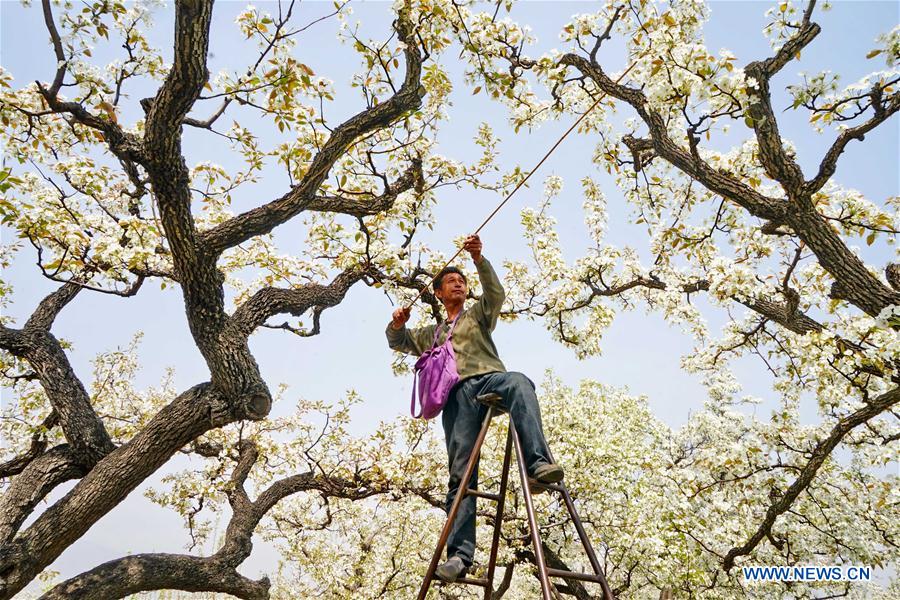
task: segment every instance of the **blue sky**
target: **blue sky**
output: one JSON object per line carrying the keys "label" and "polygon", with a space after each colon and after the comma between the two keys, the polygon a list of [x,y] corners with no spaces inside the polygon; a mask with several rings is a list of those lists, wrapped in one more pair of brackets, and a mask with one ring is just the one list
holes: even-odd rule
{"label": "blue sky", "polygon": [[[297,397],[337,400],[347,389],[355,389],[364,400],[353,415],[355,432],[371,432],[379,421],[408,413],[409,379],[392,377],[383,329],[392,309],[381,292],[356,285],[345,302],[323,314],[321,336],[305,340],[277,331],[263,331],[253,336],[251,345],[270,387],[286,381],[291,387],[275,414],[289,413]],[[646,395],[655,414],[670,426],[678,426],[703,405],[704,391],[697,379],[679,370],[679,358],[692,348],[692,340],[666,325],[660,317],[639,310],[620,314],[604,337],[604,355],[580,361],[553,341],[540,323],[500,324],[494,336],[508,369],[522,371],[538,382],[549,367],[570,384],[590,377]],[[140,384],[155,384],[168,366],[177,368],[177,390],[208,378],[206,368],[188,333],[180,292],[146,286],[137,297],[129,299],[82,293],[61,315],[53,331],[73,343],[72,366],[86,381],[90,375],[90,359],[98,352],[126,345],[136,330],[144,331]],[[530,188],[521,191],[482,234],[486,254],[498,268],[504,259],[526,258],[517,211],[540,201],[541,180],[552,173],[563,177],[567,186],[554,206],[566,258],[575,259],[588,243],[582,217],[578,180],[590,172],[604,182],[610,212],[608,241],[633,244],[640,231],[627,224],[629,212],[609,179],[596,173],[589,162],[595,139],[573,134],[539,172]],[[845,85],[880,67],[880,61],[864,59],[878,35],[900,22],[897,2],[843,2],[815,18],[824,28],[818,39],[779,75],[773,85],[783,89],[801,71],[833,70]],[[175,516],[148,503],[138,490],[62,556],[52,568],[67,576],[127,552],[180,551],[187,540]],[[439,135],[439,152],[453,158],[468,160],[479,151],[472,141],[479,122],[488,121],[500,138],[501,168],[531,167],[571,123],[561,122],[516,135],[506,124],[506,109],[466,90],[452,52],[443,57],[455,85],[450,121]],[[897,163],[900,135],[897,118],[848,147],[835,177],[841,184],[859,189],[876,203],[900,193]],[[19,82],[51,79],[54,63],[37,2],[26,10],[17,2],[0,2],[2,64]],[[299,41],[296,54],[318,74],[334,80],[337,99],[327,112],[336,123],[364,106],[349,86],[350,76],[358,66],[355,53],[335,40],[336,21],[330,20],[310,28]],[[708,49],[729,48],[742,64],[769,55],[768,42],[761,33],[769,2],[711,2],[711,20],[705,29]],[[474,228],[500,199],[486,192],[442,190],[435,229],[422,239],[451,254],[451,239]],[[253,60],[252,49],[243,42],[233,23],[244,2],[221,2],[216,6],[212,31],[210,70],[237,69]],[[534,53],[559,46],[557,33],[572,14],[594,10],[593,2],[518,2],[511,17],[531,26],[540,43]],[[7,312],[19,319],[28,315],[39,299],[56,286],[35,274],[33,253],[25,248],[2,278],[15,286],[14,301]],[[796,144],[802,168],[809,174],[833,137],[811,133],[802,114],[788,111],[780,116],[781,132]],[[387,36],[392,18],[387,2],[353,2],[354,16],[372,36]],[[188,129],[185,148],[189,163],[206,160],[235,165],[216,139]],[[274,173],[238,195],[234,207],[240,211],[281,194],[288,188],[285,176]],[[749,394],[773,397],[763,366],[744,359],[734,366]],[[155,45],[171,53],[171,15],[168,8],[159,15],[152,35]],[[331,2],[301,2],[296,23],[305,23],[332,9]],[[272,550],[258,547],[242,571],[251,575],[271,564]],[[860,249],[868,263],[881,268],[891,257],[884,247]],[[620,45],[612,44],[603,60],[613,70],[624,67]],[[290,222],[278,231],[279,240],[288,245],[302,228]],[[705,315],[712,324],[723,322],[724,314],[710,309]],[[150,94],[135,90],[129,104]],[[255,2],[258,8],[274,10],[274,3]],[[133,534],[133,524],[138,517],[145,526]],[[765,417],[771,403],[756,409]],[[125,121],[136,118],[137,112],[125,112]],[[197,110],[203,117],[211,108]]]}

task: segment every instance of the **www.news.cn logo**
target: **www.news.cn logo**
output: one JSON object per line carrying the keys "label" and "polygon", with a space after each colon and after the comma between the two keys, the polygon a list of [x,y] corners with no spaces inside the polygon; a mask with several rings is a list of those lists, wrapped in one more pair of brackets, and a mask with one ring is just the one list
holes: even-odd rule
{"label": "www.news.cn logo", "polygon": [[863,566],[774,566],[768,567],[750,566],[742,568],[744,579],[748,581],[766,581],[773,582],[778,581],[801,582],[832,581],[871,581],[871,568]]}

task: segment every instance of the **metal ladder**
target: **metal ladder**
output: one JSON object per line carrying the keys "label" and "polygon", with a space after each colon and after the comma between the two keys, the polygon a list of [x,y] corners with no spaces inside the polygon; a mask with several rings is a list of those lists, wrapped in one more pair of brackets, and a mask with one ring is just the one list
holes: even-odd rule
{"label": "metal ladder", "polygon": [[[494,576],[513,445],[515,449],[523,494],[542,593],[543,600],[554,600],[553,592],[559,593],[549,577],[600,583],[605,600],[613,600],[614,598],[564,482],[553,484],[545,484],[529,479],[524,461],[521,443],[512,419],[510,419],[499,489],[498,493],[488,493],[467,487],[471,478],[492,419],[497,414],[506,412],[499,405],[501,398],[498,394],[487,394],[477,397],[478,401],[486,405],[488,410],[470,456],[461,484],[452,504],[417,599],[424,600],[435,578],[435,571],[439,563],[461,503],[466,496],[473,496],[495,501],[497,506],[486,578],[464,577],[455,582],[484,588],[484,600],[490,600],[494,591]],[[594,573],[585,573],[549,568],[546,563],[533,503],[531,488],[541,489],[560,494],[570,515]]]}

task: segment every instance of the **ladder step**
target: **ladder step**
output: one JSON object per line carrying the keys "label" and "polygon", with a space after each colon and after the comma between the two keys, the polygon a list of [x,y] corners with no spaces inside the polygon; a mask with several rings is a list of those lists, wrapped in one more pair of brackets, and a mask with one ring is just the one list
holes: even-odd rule
{"label": "ladder step", "polygon": [[551,568],[547,568],[548,575],[552,577],[556,577],[586,581],[597,583],[601,583],[603,580],[601,576],[591,573],[585,573],[568,571]]}
{"label": "ladder step", "polygon": [[456,583],[480,586],[481,587],[488,587],[488,580],[484,578],[475,578],[465,577],[460,579],[457,579]]}
{"label": "ladder step", "polygon": [[549,490],[559,492],[563,492],[562,484],[550,484],[542,483],[535,479],[529,478],[528,480],[530,488],[534,489]]}
{"label": "ladder step", "polygon": [[469,488],[466,492],[467,496],[468,495],[495,501],[495,502],[499,502],[500,498],[499,494],[484,492],[477,490]]}

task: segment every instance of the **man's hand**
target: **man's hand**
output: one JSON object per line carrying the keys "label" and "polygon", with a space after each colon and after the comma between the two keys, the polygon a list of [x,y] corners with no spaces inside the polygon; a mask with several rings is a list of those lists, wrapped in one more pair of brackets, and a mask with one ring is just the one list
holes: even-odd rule
{"label": "man's hand", "polygon": [[410,307],[400,307],[393,312],[392,316],[392,320],[391,327],[396,330],[403,328],[410,317]]}
{"label": "man's hand", "polygon": [[469,252],[473,260],[476,264],[480,263],[482,257],[481,254],[483,246],[478,234],[468,235],[463,244],[463,249]]}

